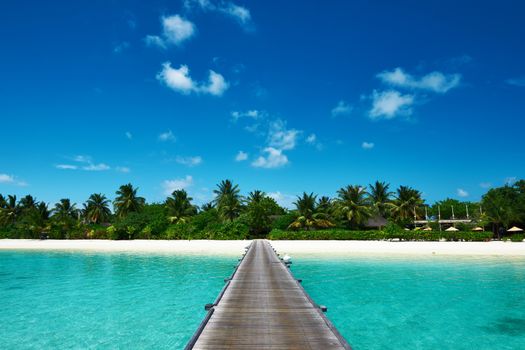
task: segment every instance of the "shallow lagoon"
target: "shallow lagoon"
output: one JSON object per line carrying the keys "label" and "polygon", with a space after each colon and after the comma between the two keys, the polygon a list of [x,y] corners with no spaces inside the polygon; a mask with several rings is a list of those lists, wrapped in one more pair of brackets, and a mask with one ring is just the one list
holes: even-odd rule
{"label": "shallow lagoon", "polygon": [[[120,253],[36,252],[0,251],[0,299],[2,303],[0,349],[39,348],[45,349],[94,348],[129,348],[182,349],[205,315],[203,305],[214,300],[224,283],[223,279],[229,276],[237,259],[233,257],[207,257],[195,255],[163,255]],[[318,256],[295,256],[292,270],[316,302],[328,306],[330,318],[355,349],[525,349],[525,259],[436,257],[428,258],[404,257],[340,257],[336,259]]]}

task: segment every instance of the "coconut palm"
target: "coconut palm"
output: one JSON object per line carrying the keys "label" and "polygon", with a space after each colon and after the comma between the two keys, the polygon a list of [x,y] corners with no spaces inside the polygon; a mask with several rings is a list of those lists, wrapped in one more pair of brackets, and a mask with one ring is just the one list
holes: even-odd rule
{"label": "coconut palm", "polygon": [[397,190],[396,196],[393,202],[392,214],[395,219],[399,222],[408,221],[414,218],[414,213],[417,212],[417,207],[423,205],[424,202],[419,191],[408,186],[400,186]]}
{"label": "coconut palm", "polygon": [[224,219],[222,220],[233,221],[237,217],[238,217],[242,209],[242,198],[239,193],[240,191],[238,185],[234,185],[230,180],[224,180],[216,186],[218,187],[214,192],[216,196],[214,200],[220,215]]}
{"label": "coconut palm", "polygon": [[7,207],[7,201],[3,195],[1,193],[0,196],[0,209],[3,209]]}
{"label": "coconut palm", "polygon": [[70,199],[62,199],[57,203],[52,211],[53,213],[53,217],[56,221],[61,222],[69,221],[78,217],[78,211],[75,203],[71,203]]}
{"label": "coconut palm", "polygon": [[37,204],[36,200],[33,196],[29,195],[26,195],[26,196],[21,199],[20,198],[19,205],[22,210],[23,211],[35,208]]}
{"label": "coconut palm", "polygon": [[306,229],[317,228],[327,228],[336,226],[331,222],[329,216],[325,213],[321,212],[317,212],[316,202],[317,196],[312,193],[308,194],[305,192],[300,198],[298,195],[296,202],[292,203],[296,206],[296,211],[298,215],[295,221],[290,224],[289,227],[291,229],[298,229],[302,228]]}
{"label": "coconut palm", "polygon": [[259,190],[255,190],[255,191],[250,192],[247,199],[248,204],[256,203],[260,203],[266,196],[267,195],[263,192]]}
{"label": "coconut palm", "polygon": [[204,204],[200,207],[201,212],[206,212],[211,210],[215,208],[215,206],[213,202],[209,202]]}
{"label": "coconut palm", "polygon": [[29,219],[35,232],[39,233],[46,228],[48,220],[49,220],[51,212],[48,208],[47,204],[44,202],[39,202],[28,212]]}
{"label": "coconut palm", "polygon": [[134,188],[131,183],[124,185],[120,186],[119,190],[116,193],[117,196],[114,202],[115,211],[117,216],[121,218],[132,212],[140,212],[143,208],[145,204],[145,198],[137,196],[138,188]]}
{"label": "coconut palm", "polygon": [[18,204],[16,195],[9,195],[5,201],[4,206],[0,210],[0,221],[3,225],[12,224],[16,223],[17,219],[20,217],[22,210]]}
{"label": "coconut palm", "polygon": [[333,200],[326,196],[322,196],[317,202],[316,209],[319,212],[324,213],[328,215],[332,215],[333,213]]}
{"label": "coconut palm", "polygon": [[393,205],[391,199],[393,192],[389,191],[389,187],[390,185],[384,182],[377,181],[372,185],[371,183],[369,186],[369,200],[372,207],[376,214],[380,215],[381,217],[385,218],[389,217],[391,209],[393,208]]}
{"label": "coconut palm", "polygon": [[92,194],[84,205],[84,214],[87,220],[92,223],[98,224],[108,222],[111,216],[111,211],[109,207],[110,202],[105,195],[101,194]]}
{"label": "coconut palm", "polygon": [[167,198],[165,205],[168,211],[168,214],[172,223],[185,223],[189,218],[197,213],[197,207],[191,204],[193,198],[189,197],[185,190],[175,190],[172,194],[172,196]]}
{"label": "coconut palm", "polygon": [[358,185],[350,185],[338,190],[338,197],[336,201],[337,209],[338,214],[339,214],[349,227],[354,228],[364,224],[371,215],[370,207],[367,204],[367,193],[365,188]]}

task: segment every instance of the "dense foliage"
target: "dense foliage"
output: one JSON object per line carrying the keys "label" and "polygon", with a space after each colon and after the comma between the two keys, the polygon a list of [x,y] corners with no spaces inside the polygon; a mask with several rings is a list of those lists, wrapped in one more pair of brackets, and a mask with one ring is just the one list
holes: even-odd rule
{"label": "dense foliage", "polygon": [[[258,237],[268,237],[272,239],[350,239],[451,240],[482,241],[492,238],[493,234],[515,241],[523,240],[522,232],[511,236],[505,232],[511,226],[523,226],[525,222],[525,179],[511,185],[490,189],[482,198],[481,203],[463,202],[453,199],[446,199],[426,206],[420,191],[403,185],[391,192],[389,184],[377,181],[369,186],[351,185],[338,189],[336,198],[319,197],[313,193],[304,193],[296,199],[293,210],[284,209],[272,198],[261,191],[253,191],[245,197],[241,195],[239,187],[230,180],[224,180],[217,185],[214,200],[198,208],[185,190],[176,190],[162,203],[146,203],[145,199],[139,196],[137,188],[130,184],[123,185],[117,190],[113,204],[104,194],[94,193],[80,206],[66,198],[62,199],[52,207],[29,195],[19,199],[15,195],[0,196],[0,238],[107,239],[242,239]],[[439,218],[472,218],[472,223],[460,223],[456,225],[460,232],[441,232],[436,222],[429,222],[426,230],[414,230],[414,220]],[[485,228],[487,232],[470,232],[475,225]]]}

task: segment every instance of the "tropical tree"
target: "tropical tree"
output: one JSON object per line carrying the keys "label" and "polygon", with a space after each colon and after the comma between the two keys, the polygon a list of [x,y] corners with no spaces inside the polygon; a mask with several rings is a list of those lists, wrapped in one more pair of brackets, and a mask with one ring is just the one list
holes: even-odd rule
{"label": "tropical tree", "polygon": [[215,206],[213,202],[209,202],[204,204],[200,207],[200,210],[203,212],[211,211],[209,210],[215,209]]}
{"label": "tropical tree", "polygon": [[492,222],[494,231],[497,231],[500,227],[507,228],[514,222],[520,221],[520,214],[519,209],[520,203],[519,192],[513,187],[507,185],[503,187],[490,189],[486,194],[482,196],[482,206],[488,221]]}
{"label": "tropical tree", "polygon": [[182,189],[183,190],[176,190],[172,193],[171,197],[168,197],[165,203],[168,212],[169,218],[172,223],[183,223],[187,222],[189,218],[197,214],[197,207],[191,204],[193,198],[189,197],[186,191]]}
{"label": "tropical tree", "polygon": [[72,219],[76,219],[78,215],[78,211],[75,203],[71,203],[70,199],[62,199],[57,203],[56,203],[54,208],[52,212],[53,212],[53,218],[58,222],[62,222],[71,221]]}
{"label": "tropical tree", "polygon": [[367,194],[366,189],[358,185],[349,185],[338,190],[338,197],[336,202],[338,214],[349,228],[357,228],[366,223],[366,221],[371,215],[371,211],[366,198]]}
{"label": "tropical tree", "polygon": [[284,209],[281,208],[273,198],[269,197],[262,191],[257,190],[252,192],[248,195],[245,214],[246,218],[246,222],[252,235],[260,236],[266,234],[271,230],[272,216],[275,215],[280,215],[284,213]]}
{"label": "tropical tree", "polygon": [[0,196],[0,209],[3,209],[7,207],[7,201],[3,195],[1,193]]}
{"label": "tropical tree", "polygon": [[84,205],[84,214],[86,219],[90,222],[96,224],[104,223],[109,221],[111,217],[111,211],[109,207],[110,202],[104,194],[91,194],[87,201]]}
{"label": "tropical tree", "polygon": [[19,204],[18,204],[22,211],[30,210],[31,209],[35,208],[37,204],[36,200],[33,196],[29,195],[26,195],[26,196],[20,199]]}
{"label": "tropical tree", "polygon": [[16,195],[9,195],[5,202],[3,206],[0,210],[0,222],[4,225],[15,224],[17,220],[20,216],[22,211],[21,207],[18,204]]}
{"label": "tropical tree", "polygon": [[317,208],[316,203],[317,196],[312,193],[308,194],[305,191],[302,196],[298,196],[296,202],[293,203],[296,207],[297,218],[289,226],[290,229],[298,229],[303,228],[307,230],[313,228],[328,228],[336,226],[331,222],[329,217],[326,213],[322,212],[317,212]]}
{"label": "tropical tree", "polygon": [[373,184],[369,185],[368,199],[373,210],[376,214],[384,218],[388,218],[393,207],[391,199],[393,192],[390,192],[389,189],[390,185],[384,182],[377,181]]}
{"label": "tropical tree", "polygon": [[219,214],[224,220],[232,222],[235,218],[239,216],[242,209],[242,199],[238,185],[234,185],[230,180],[224,180],[217,185],[217,189],[214,192],[216,196],[214,201],[217,207]]}
{"label": "tropical tree", "polygon": [[392,214],[394,218],[398,223],[405,224],[409,222],[413,219],[418,207],[424,204],[424,202],[419,191],[415,189],[408,186],[400,186],[397,190],[396,196],[393,202]]}
{"label": "tropical tree", "polygon": [[321,196],[317,202],[316,207],[316,211],[322,213],[326,214],[329,216],[333,215],[334,205],[332,199],[326,196]]}
{"label": "tropical tree", "polygon": [[134,188],[131,183],[124,185],[120,186],[119,190],[116,193],[117,196],[114,202],[114,204],[116,215],[120,218],[124,217],[130,213],[135,212],[140,212],[143,208],[145,204],[145,198],[137,196],[138,188]]}

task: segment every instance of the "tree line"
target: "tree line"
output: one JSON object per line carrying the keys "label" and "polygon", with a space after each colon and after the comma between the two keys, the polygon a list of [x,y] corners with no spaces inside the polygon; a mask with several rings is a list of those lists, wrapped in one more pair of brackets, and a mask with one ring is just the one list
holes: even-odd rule
{"label": "tree line", "polygon": [[[147,204],[145,198],[138,195],[138,189],[131,184],[122,185],[116,192],[115,200],[111,202],[104,194],[94,193],[79,207],[66,198],[61,200],[52,207],[30,195],[17,199],[15,195],[0,196],[0,238],[38,238],[43,235],[58,239],[102,238],[107,239],[232,239],[267,236],[272,229],[307,231],[329,229],[360,230],[367,229],[374,220],[393,229],[412,227],[414,219],[435,218],[440,213],[442,218],[451,218],[451,208],[457,217],[465,217],[470,208],[469,216],[475,225],[480,225],[496,232],[514,225],[523,225],[525,221],[525,180],[489,190],[478,203],[457,201],[449,198],[427,206],[420,191],[408,186],[400,186],[392,192],[388,183],[378,181],[367,186],[349,185],[338,189],[335,199],[306,192],[297,197],[291,210],[282,207],[272,198],[262,191],[253,191],[242,197],[239,187],[230,180],[223,180],[215,187],[213,201],[198,207],[185,190],[175,190],[164,202]],[[468,232],[469,225],[460,228]]]}

